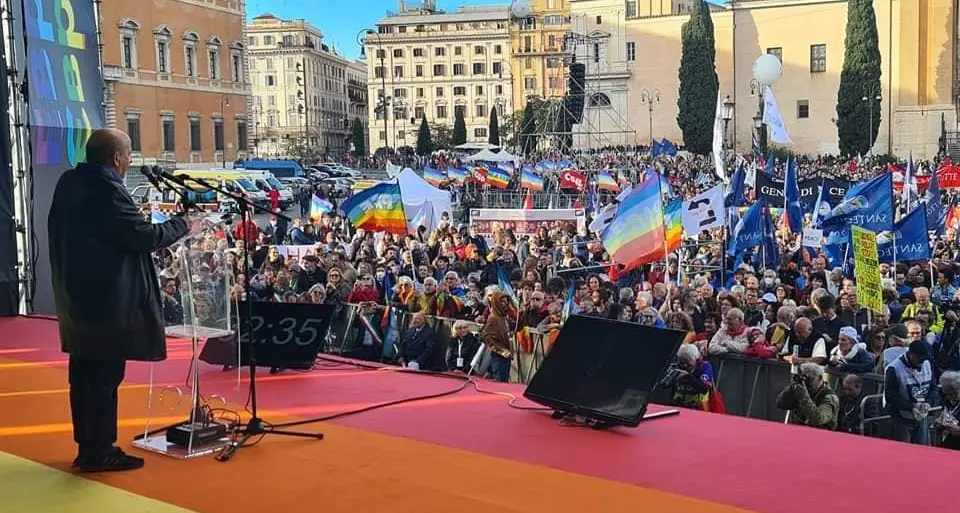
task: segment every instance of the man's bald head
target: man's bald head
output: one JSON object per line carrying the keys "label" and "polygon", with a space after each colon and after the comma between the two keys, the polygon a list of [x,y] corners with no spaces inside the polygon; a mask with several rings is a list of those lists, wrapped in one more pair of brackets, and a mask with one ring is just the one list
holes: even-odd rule
{"label": "man's bald head", "polygon": [[130,164],[131,142],[129,136],[120,130],[112,129],[96,129],[91,135],[86,144],[86,159],[88,163],[101,165],[115,169],[121,177],[125,176]]}

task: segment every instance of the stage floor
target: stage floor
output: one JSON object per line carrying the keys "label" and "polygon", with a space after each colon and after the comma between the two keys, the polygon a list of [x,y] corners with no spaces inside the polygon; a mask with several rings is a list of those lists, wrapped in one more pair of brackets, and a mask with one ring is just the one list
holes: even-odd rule
{"label": "stage floor", "polygon": [[[0,512],[153,512],[244,513],[316,511],[349,512],[601,512],[708,513],[756,511],[769,513],[951,511],[957,504],[950,491],[960,470],[960,455],[951,452],[747,419],[687,411],[631,429],[600,431],[563,427],[544,413],[510,409],[504,396],[479,393],[471,387],[451,396],[399,405],[302,428],[323,430],[327,438],[316,441],[273,436],[222,464],[208,457],[186,462],[146,453],[147,467],[134,472],[97,475],[73,475],[68,467],[74,455],[66,383],[66,357],[59,352],[56,324],[48,319],[0,318]],[[359,369],[342,364],[304,373],[290,372],[258,379],[261,414],[269,421],[278,422],[320,416],[414,395],[434,394],[458,387],[457,381],[403,372]],[[131,362],[121,394],[121,446],[130,453],[145,454],[129,447],[132,437],[143,429],[150,365]],[[175,342],[168,361],[154,367],[156,382],[182,385],[189,357],[188,346]],[[230,393],[231,374],[203,364],[203,378],[212,393]],[[523,388],[482,382],[482,388],[520,394]]]}

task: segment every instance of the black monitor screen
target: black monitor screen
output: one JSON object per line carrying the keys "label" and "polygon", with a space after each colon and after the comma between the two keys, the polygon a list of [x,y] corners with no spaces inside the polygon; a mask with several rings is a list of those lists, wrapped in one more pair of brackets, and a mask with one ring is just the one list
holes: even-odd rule
{"label": "black monitor screen", "polygon": [[660,329],[627,322],[573,315],[564,325],[557,340],[525,391],[524,396],[531,400],[563,412],[623,425],[636,426],[642,418],[654,389],[664,375],[687,333],[679,331]]}

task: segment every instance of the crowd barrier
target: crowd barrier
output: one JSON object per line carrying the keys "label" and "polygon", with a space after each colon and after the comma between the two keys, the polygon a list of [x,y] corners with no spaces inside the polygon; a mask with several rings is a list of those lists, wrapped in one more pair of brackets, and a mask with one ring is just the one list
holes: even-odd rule
{"label": "crowd barrier", "polygon": [[[777,395],[792,382],[790,365],[776,360],[768,360],[728,354],[709,358],[715,372],[717,389],[723,394],[727,414],[784,423],[787,412],[776,407]],[[364,314],[359,304],[345,304],[334,314],[324,351],[339,355],[364,358],[370,356],[363,343],[364,331],[358,315],[369,315],[378,320],[384,307],[376,304],[374,312]],[[883,412],[882,403],[884,378],[881,374],[868,373],[859,375],[863,381],[861,412],[862,434],[890,439],[890,417]],[[527,384],[537,371],[547,352],[546,335],[530,329],[530,352],[522,351],[515,342],[511,382]],[[446,346],[453,335],[454,319],[427,315],[428,324],[433,328],[440,343]],[[840,381],[845,374],[827,369],[827,382],[839,395]],[[409,327],[412,313],[399,313],[397,327],[401,334]],[[661,404],[670,403],[669,390],[661,388],[654,395],[651,401]],[[469,331],[479,333],[483,325],[468,321]],[[481,363],[479,373],[483,373],[488,363],[486,359]],[[931,413],[932,417],[940,410],[936,407]]]}

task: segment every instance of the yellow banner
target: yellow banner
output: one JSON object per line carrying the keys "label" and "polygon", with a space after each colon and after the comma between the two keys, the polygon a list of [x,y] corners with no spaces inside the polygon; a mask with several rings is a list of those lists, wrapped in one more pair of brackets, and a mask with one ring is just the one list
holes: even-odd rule
{"label": "yellow banner", "polygon": [[883,315],[883,306],[881,278],[879,267],[876,233],[858,226],[852,226],[851,231],[854,259],[854,273],[856,282],[857,300],[860,305],[873,311],[879,315]]}

